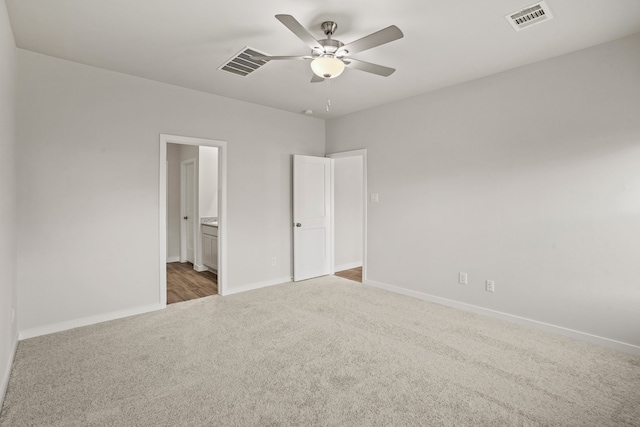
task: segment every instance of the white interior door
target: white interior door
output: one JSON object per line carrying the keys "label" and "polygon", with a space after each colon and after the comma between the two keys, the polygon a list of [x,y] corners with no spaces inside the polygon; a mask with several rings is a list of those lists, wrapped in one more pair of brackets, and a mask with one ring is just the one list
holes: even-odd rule
{"label": "white interior door", "polygon": [[331,159],[320,157],[294,155],[293,170],[293,235],[294,281],[299,281],[315,277],[331,274]]}
{"label": "white interior door", "polygon": [[181,255],[181,261],[195,263],[196,221],[196,178],[195,159],[190,159],[181,162],[181,170],[182,216],[181,239],[182,246]]}

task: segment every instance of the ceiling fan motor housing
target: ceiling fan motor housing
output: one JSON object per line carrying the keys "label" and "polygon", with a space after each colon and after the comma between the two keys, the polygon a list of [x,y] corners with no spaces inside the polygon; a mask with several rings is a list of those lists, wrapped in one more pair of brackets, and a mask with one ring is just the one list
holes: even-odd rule
{"label": "ceiling fan motor housing", "polygon": [[319,56],[329,55],[334,56],[343,56],[348,52],[345,50],[341,51],[339,55],[336,55],[337,50],[345,44],[338,40],[332,39],[324,39],[322,40],[318,40],[318,42],[323,48],[322,50],[318,49],[312,50],[312,56],[316,57]]}

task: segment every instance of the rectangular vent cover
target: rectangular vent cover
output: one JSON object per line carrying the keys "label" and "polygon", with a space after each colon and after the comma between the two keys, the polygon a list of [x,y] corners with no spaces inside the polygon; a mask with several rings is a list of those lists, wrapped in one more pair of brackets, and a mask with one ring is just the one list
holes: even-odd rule
{"label": "rectangular vent cover", "polygon": [[251,56],[258,55],[269,55],[249,47],[245,47],[240,52],[235,55],[218,69],[242,76],[247,76],[267,63],[267,61],[257,60],[252,59]]}
{"label": "rectangular vent cover", "polygon": [[505,17],[511,25],[516,31],[520,31],[526,28],[553,18],[553,17],[548,7],[544,1],[540,2],[527,7],[519,11],[508,14]]}

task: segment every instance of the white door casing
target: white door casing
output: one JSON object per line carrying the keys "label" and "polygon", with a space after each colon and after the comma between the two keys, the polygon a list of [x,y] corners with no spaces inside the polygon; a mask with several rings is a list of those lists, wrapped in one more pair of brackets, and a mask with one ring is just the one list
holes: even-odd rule
{"label": "white door casing", "polygon": [[196,220],[196,174],[195,159],[189,159],[181,162],[181,215],[182,219],[181,224],[181,262],[188,261],[195,265]]}
{"label": "white door casing", "polygon": [[332,160],[327,158],[298,155],[293,155],[293,277],[295,282],[315,277],[331,274],[331,164]]}

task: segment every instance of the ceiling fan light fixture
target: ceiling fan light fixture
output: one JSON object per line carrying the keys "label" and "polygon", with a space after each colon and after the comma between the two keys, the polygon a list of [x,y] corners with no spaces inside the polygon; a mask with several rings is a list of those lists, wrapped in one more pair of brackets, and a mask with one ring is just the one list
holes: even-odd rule
{"label": "ceiling fan light fixture", "polygon": [[329,79],[337,77],[344,71],[345,65],[343,61],[339,59],[332,56],[322,56],[315,59],[311,62],[311,69],[317,76],[325,79]]}

